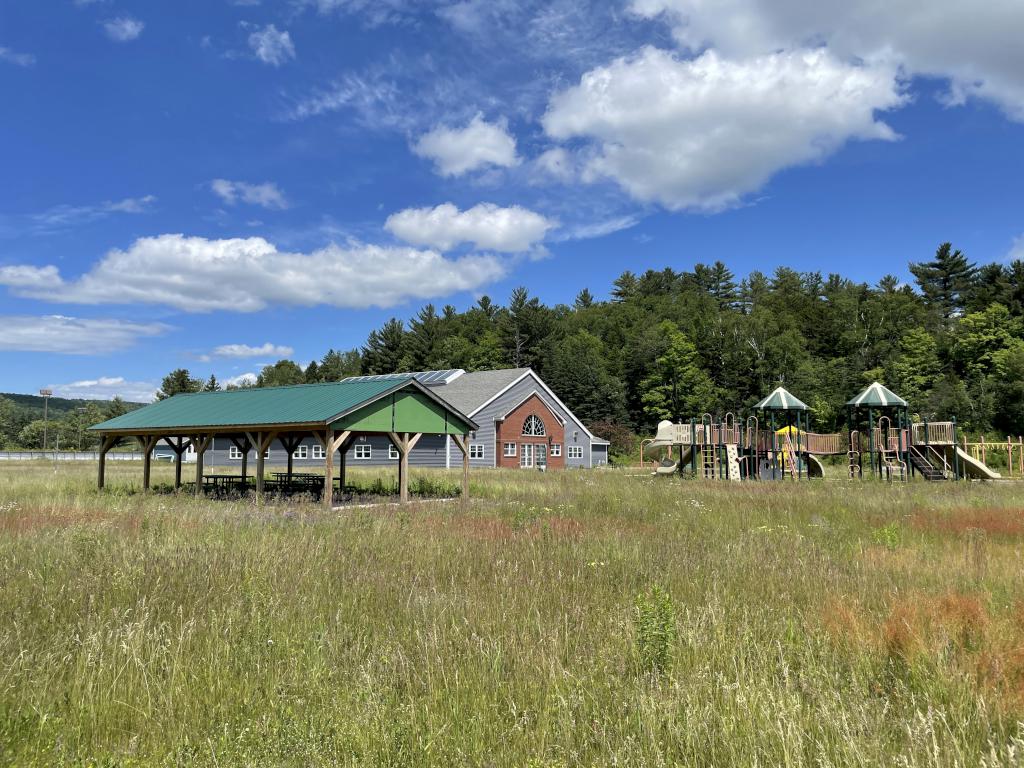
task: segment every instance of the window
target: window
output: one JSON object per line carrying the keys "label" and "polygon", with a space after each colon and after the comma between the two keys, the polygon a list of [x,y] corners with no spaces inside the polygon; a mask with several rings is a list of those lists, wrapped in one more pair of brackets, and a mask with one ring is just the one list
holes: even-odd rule
{"label": "window", "polygon": [[517,454],[517,444],[513,442],[505,442],[504,445],[504,457],[515,457]]}
{"label": "window", "polygon": [[316,444],[312,446],[312,459],[324,459],[326,454],[324,445]]}
{"label": "window", "polygon": [[529,468],[533,467],[533,452],[534,446],[531,444],[525,443],[521,445],[520,456],[520,468]]}
{"label": "window", "polygon": [[228,458],[231,460],[242,460],[242,453],[237,446],[233,445],[229,447]]}
{"label": "window", "polygon": [[308,459],[308,446],[304,445],[299,445],[293,453],[293,457],[297,459]]}
{"label": "window", "polygon": [[389,443],[388,448],[388,458],[391,460],[396,460],[400,459],[400,453],[396,446]]}
{"label": "window", "polygon": [[480,444],[470,444],[469,449],[469,455],[471,459],[484,459],[485,457],[484,445]]}
{"label": "window", "polygon": [[358,460],[370,460],[372,456],[372,448],[370,444],[357,444],[354,448],[354,457]]}
{"label": "window", "polygon": [[544,436],[546,433],[543,421],[537,415],[529,415],[524,423],[522,433],[525,436]]}
{"label": "window", "polygon": [[562,452],[562,448],[561,444],[552,444],[550,448],[550,455],[553,457],[560,457]]}
{"label": "window", "polygon": [[582,446],[568,446],[568,451],[567,456],[571,459],[583,459],[583,450]]}

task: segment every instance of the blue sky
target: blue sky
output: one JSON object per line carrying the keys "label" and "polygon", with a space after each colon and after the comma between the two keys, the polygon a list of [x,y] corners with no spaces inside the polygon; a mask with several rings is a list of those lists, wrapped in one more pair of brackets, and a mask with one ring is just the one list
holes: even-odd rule
{"label": "blue sky", "polygon": [[842,274],[873,283],[887,272],[906,278],[908,261],[928,259],[940,241],[950,240],[978,263],[1024,257],[1024,46],[1024,4],[1002,0],[866,0],[855,5],[836,0],[551,0],[185,0],[172,4],[106,0],[49,0],[0,6],[0,391],[32,392],[47,385],[68,396],[147,398],[172,367],[229,381],[285,355],[305,363],[330,348],[352,348],[390,316],[411,317],[426,301],[465,308],[485,293],[501,303],[518,284],[550,303],[569,302],[583,286],[603,297],[620,272],[724,260],[738,275],[784,266]]}

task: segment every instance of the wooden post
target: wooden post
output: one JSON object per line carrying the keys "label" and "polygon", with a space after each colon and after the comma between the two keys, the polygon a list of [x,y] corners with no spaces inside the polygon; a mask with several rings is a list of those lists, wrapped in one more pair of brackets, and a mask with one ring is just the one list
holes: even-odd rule
{"label": "wooden post", "polygon": [[241,485],[244,493],[246,491],[247,485],[247,469],[248,455],[251,445],[248,436],[243,434],[241,438],[233,436],[228,436],[231,442],[241,454]]}
{"label": "wooden post", "polygon": [[213,438],[213,435],[196,435],[192,441],[196,451],[196,477],[194,494],[199,498],[203,493],[204,454]]}
{"label": "wooden post", "polygon": [[105,487],[105,468],[106,454],[119,439],[115,436],[104,436],[100,447],[98,459],[98,489],[101,490]]}
{"label": "wooden post", "polygon": [[325,431],[325,437],[323,441],[325,452],[325,476],[322,500],[325,506],[330,510],[333,506],[333,487],[334,439],[334,431],[329,428]]}
{"label": "wooden post", "polygon": [[189,439],[179,437],[175,439],[169,438],[164,438],[164,442],[175,452],[175,474],[174,489],[179,490],[181,485],[183,454],[193,442]]}
{"label": "wooden post", "polygon": [[159,439],[151,436],[139,436],[137,439],[143,452],[143,491],[148,491],[150,487],[151,475],[151,461],[152,451]]}
{"label": "wooden post", "polygon": [[258,496],[262,496],[264,488],[265,460],[264,433],[256,433],[257,466],[256,471],[256,491]]}

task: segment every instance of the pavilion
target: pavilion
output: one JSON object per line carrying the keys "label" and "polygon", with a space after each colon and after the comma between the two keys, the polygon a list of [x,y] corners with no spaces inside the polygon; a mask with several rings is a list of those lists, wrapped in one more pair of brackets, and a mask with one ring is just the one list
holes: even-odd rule
{"label": "pavilion", "polygon": [[345,450],[352,440],[365,435],[386,435],[399,452],[399,497],[402,504],[408,501],[409,453],[424,434],[449,435],[461,451],[463,462],[462,493],[468,499],[469,438],[478,425],[411,376],[381,380],[359,381],[179,394],[88,428],[101,436],[97,487],[105,487],[105,455],[120,439],[136,438],[143,452],[143,490],[149,490],[153,449],[163,440],[175,453],[175,489],[181,488],[182,456],[191,446],[196,456],[196,495],[204,492],[204,454],[215,437],[227,437],[242,453],[240,485],[246,487],[248,450],[256,450],[256,494],[264,493],[264,454],[276,438],[288,451],[288,482],[292,477],[292,452],[301,440],[312,434],[324,449],[324,502],[329,508],[333,503],[334,454],[340,450],[340,481],[344,488]]}

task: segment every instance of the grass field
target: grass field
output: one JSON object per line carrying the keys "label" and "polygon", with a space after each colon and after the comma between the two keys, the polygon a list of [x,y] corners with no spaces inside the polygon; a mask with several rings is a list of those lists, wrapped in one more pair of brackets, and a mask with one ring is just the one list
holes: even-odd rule
{"label": "grass field", "polygon": [[1021,765],[1024,754],[1024,485],[789,483],[729,485],[631,476],[623,471],[473,474],[471,503],[438,502],[327,512],[316,506],[215,502],[135,493],[141,468],[112,463],[106,495],[93,490],[94,466],[11,465],[0,466],[0,765],[730,766]]}

